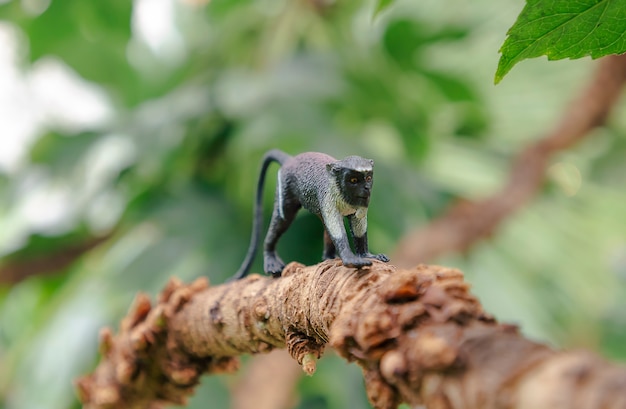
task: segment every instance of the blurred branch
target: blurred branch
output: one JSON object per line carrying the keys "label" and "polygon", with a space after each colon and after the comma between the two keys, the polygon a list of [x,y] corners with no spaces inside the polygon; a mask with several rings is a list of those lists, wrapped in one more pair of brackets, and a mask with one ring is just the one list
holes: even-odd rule
{"label": "blurred branch", "polygon": [[36,256],[29,259],[19,259],[4,261],[0,266],[0,284],[15,284],[31,276],[38,275],[48,275],[62,270],[68,267],[84,254],[106,241],[113,235],[114,230],[111,231],[101,236],[89,238],[82,242],[59,249],[57,249],[51,254],[45,254]]}
{"label": "blurred branch", "polygon": [[296,386],[303,371],[289,354],[284,350],[277,349],[267,354],[255,356],[246,369],[241,379],[235,384],[231,396],[231,409],[288,409],[296,406]]}
{"label": "blurred branch", "polygon": [[572,101],[555,127],[542,138],[523,151],[514,161],[507,184],[494,196],[478,202],[462,202],[453,207],[426,227],[409,232],[401,241],[392,259],[400,266],[410,266],[422,262],[435,259],[444,253],[465,251],[478,240],[490,236],[498,225],[532,198],[541,187],[551,158],[559,152],[571,147],[589,134],[594,128],[602,126],[621,93],[626,79],[626,55],[608,57],[601,59],[590,82],[577,98]]}
{"label": "blurred branch", "polygon": [[484,311],[478,300],[469,292],[460,270],[421,265],[411,270],[398,270],[393,266],[377,262],[369,269],[359,270],[343,267],[339,261],[328,261],[309,268],[292,262],[286,269],[282,278],[274,279],[254,275],[242,280],[209,288],[206,280],[200,279],[187,287],[172,279],[153,308],[146,296],[140,295],[115,336],[108,330],[103,331],[101,344],[102,360],[94,372],[76,382],[85,408],[155,408],[164,403],[184,403],[202,374],[236,370],[236,356],[247,353],[257,353],[285,347],[308,374],[315,371],[316,362],[327,343],[348,361],[356,361],[362,368],[369,397],[375,408],[394,409],[402,402],[434,408],[478,408],[493,407],[549,409],[574,408],[626,408],[626,370],[605,362],[589,353],[556,351],[544,345],[529,341],[519,334],[516,327],[498,323]]}

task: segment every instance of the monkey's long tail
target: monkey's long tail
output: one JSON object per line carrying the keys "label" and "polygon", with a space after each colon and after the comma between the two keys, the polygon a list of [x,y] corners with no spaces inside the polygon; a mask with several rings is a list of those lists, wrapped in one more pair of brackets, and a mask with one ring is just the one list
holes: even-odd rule
{"label": "monkey's long tail", "polygon": [[265,178],[269,165],[273,162],[277,162],[282,166],[285,161],[292,156],[280,150],[275,149],[267,152],[263,157],[257,186],[256,199],[253,208],[253,223],[251,239],[247,254],[238,271],[231,279],[231,281],[240,279],[244,277],[248,274],[254,260],[261,237],[261,229],[263,222],[263,208],[262,206]]}

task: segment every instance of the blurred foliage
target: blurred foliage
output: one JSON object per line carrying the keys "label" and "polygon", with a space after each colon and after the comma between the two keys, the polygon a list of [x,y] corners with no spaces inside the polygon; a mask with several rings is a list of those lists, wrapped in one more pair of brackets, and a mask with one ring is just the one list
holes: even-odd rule
{"label": "blurred foliage", "polygon": [[[158,292],[171,274],[188,281],[203,274],[218,284],[235,272],[245,253],[250,235],[252,200],[260,157],[274,146],[289,152],[322,151],[338,157],[356,153],[376,160],[376,185],[369,214],[371,248],[390,253],[403,233],[425,223],[459,198],[473,199],[494,193],[505,177],[510,157],[554,121],[564,103],[583,84],[591,66],[587,63],[529,61],[496,89],[491,85],[498,45],[518,10],[518,1],[479,0],[470,6],[459,0],[362,4],[358,2],[215,0],[203,6],[199,1],[156,0],[116,1],[95,4],[72,0],[11,0],[0,3],[0,39],[9,38],[15,54],[0,64],[15,63],[12,82],[24,84],[10,103],[20,103],[31,127],[3,128],[0,151],[19,139],[13,129],[31,129],[22,139],[25,149],[0,166],[0,269],[28,260],[41,260],[107,234],[112,237],[53,274],[39,275],[0,288],[0,403],[1,408],[79,408],[70,382],[96,365],[97,334],[102,325],[116,326],[137,291]],[[528,335],[562,346],[592,347],[613,359],[626,359],[624,309],[626,305],[626,162],[626,121],[617,114],[611,124],[572,151],[560,155],[550,169],[549,183],[538,199],[504,225],[490,241],[480,243],[469,253],[432,261],[462,268],[487,309],[501,319],[518,322]],[[299,408],[368,408],[359,370],[330,355],[320,362],[319,373],[299,384]],[[321,257],[322,229],[316,218],[303,212],[279,247],[284,259],[314,264]],[[236,376],[206,378],[189,407],[228,407],[229,386]],[[87,95],[54,88],[58,72]],[[0,123],[21,125],[22,115],[5,116]],[[269,216],[273,185],[268,183],[265,205]],[[84,120],[85,112],[102,112]],[[145,31],[146,20],[156,28]]]}

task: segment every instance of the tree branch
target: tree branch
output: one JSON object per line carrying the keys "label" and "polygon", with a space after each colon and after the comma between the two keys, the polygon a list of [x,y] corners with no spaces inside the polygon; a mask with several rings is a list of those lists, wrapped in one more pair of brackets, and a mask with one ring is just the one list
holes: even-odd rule
{"label": "tree branch", "polygon": [[450,252],[463,252],[480,239],[490,236],[500,223],[520,208],[534,196],[543,183],[550,160],[556,153],[571,147],[589,134],[593,129],[602,125],[621,94],[626,78],[626,55],[605,57],[599,61],[597,69],[590,82],[577,98],[572,101],[555,127],[542,138],[520,153],[513,163],[508,182],[495,196],[476,202],[462,202],[453,207],[425,228],[416,229],[404,236],[392,258],[399,266],[411,266],[424,261],[433,260],[442,254]]}
{"label": "tree branch", "polygon": [[11,285],[16,284],[34,275],[49,275],[64,270],[85,254],[105,242],[112,237],[114,230],[112,230],[107,233],[100,236],[86,238],[83,242],[73,244],[59,249],[55,249],[53,252],[29,257],[31,258],[20,258],[8,260],[3,260],[0,264],[0,284],[7,284]]}
{"label": "tree branch", "polygon": [[298,364],[294,361],[286,350],[277,349],[267,354],[257,355],[245,369],[243,376],[239,378],[231,391],[231,409],[287,409],[295,407],[298,400],[296,386],[301,377],[302,371]]}
{"label": "tree branch", "polygon": [[523,338],[514,326],[498,323],[483,310],[478,300],[471,294],[460,270],[421,265],[411,270],[397,270],[394,266],[377,262],[370,268],[359,270],[343,267],[339,261],[328,261],[308,268],[295,263],[288,265],[281,279],[272,279],[254,275],[243,280],[208,288],[205,279],[186,286],[172,279],[161,295],[158,304],[152,308],[146,296],[139,296],[116,337],[105,329],[101,344],[103,359],[93,374],[78,380],[79,391],[86,408],[135,408],[156,407],[163,402],[183,403],[202,374],[236,370],[236,356],[247,353],[257,353],[285,347],[308,374],[328,343],[343,357],[360,365],[363,370],[369,399],[376,408],[392,409],[402,402],[434,408],[597,408],[626,408],[626,371],[585,352],[560,352]]}

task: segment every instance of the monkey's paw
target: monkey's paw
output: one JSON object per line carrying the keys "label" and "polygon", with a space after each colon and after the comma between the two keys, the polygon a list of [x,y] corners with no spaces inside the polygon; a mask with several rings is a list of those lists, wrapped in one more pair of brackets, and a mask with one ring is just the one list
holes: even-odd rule
{"label": "monkey's paw", "polygon": [[266,274],[271,274],[275,278],[280,277],[285,266],[285,263],[274,253],[264,253],[264,270]]}
{"label": "monkey's paw", "polygon": [[342,258],[342,264],[347,267],[359,268],[367,266],[371,266],[372,264],[371,260],[368,259],[363,257],[354,256],[352,257],[346,258]]}
{"label": "monkey's paw", "polygon": [[381,253],[381,254],[372,255],[372,259],[373,258],[382,262],[388,262],[391,260],[386,255]]}
{"label": "monkey's paw", "polygon": [[358,256],[366,258],[375,259],[382,262],[388,262],[391,260],[384,254],[377,254],[368,253],[364,254],[361,254]]}

